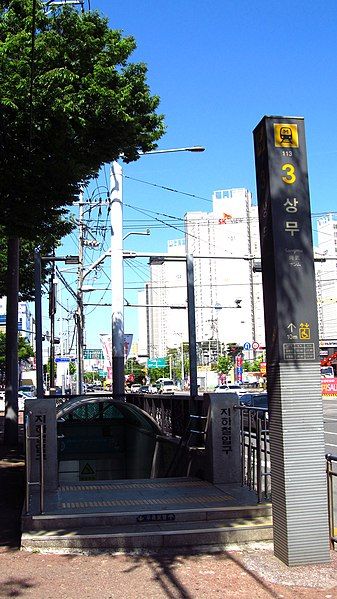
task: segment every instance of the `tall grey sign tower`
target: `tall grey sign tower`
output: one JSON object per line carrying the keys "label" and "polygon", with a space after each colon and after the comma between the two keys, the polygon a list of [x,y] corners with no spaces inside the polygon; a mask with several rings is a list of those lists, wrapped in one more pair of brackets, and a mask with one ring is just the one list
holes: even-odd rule
{"label": "tall grey sign tower", "polygon": [[289,565],[329,562],[329,542],[324,452],[324,438],[320,370],[316,295],[309,193],[304,126],[304,118],[282,117],[264,117],[254,130],[254,141],[259,217],[267,355],[267,382],[270,418],[270,442],[275,555]]}

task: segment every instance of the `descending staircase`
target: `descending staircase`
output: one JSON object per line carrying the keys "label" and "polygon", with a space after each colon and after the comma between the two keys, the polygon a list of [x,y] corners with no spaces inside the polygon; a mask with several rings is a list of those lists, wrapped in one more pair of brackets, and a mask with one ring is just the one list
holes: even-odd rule
{"label": "descending staircase", "polygon": [[[257,505],[254,496],[240,486],[222,485],[218,487],[204,481],[192,478],[173,478],[130,481],[131,480],[80,483],[64,485],[53,495],[46,498],[46,513],[23,516],[22,550],[114,550],[188,548],[199,549],[203,546],[225,546],[229,544],[252,541],[271,540],[272,533],[271,504]],[[32,504],[30,512],[37,512]],[[38,498],[33,496],[33,503]]]}

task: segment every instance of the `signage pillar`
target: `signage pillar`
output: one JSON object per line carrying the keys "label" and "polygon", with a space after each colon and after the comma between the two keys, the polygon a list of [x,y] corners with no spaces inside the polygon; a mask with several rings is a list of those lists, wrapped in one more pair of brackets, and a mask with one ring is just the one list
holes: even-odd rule
{"label": "signage pillar", "polygon": [[277,117],[264,117],[254,130],[254,143],[258,200],[266,338],[267,383],[270,419],[270,441],[275,555],[288,565],[329,562],[329,541],[325,471],[323,422],[316,294],[304,123],[303,118]]}

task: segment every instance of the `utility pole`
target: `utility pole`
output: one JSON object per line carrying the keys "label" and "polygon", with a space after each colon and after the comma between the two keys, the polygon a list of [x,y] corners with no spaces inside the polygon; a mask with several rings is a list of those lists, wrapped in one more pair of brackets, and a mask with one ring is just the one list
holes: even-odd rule
{"label": "utility pole", "polygon": [[[55,385],[55,315],[56,311],[55,280],[55,262],[52,262],[50,279],[49,296],[49,306],[50,328],[50,389],[54,391]],[[53,256],[56,254],[53,252]]]}
{"label": "utility pole", "polygon": [[42,303],[41,296],[42,292],[41,287],[41,258],[40,249],[36,248],[34,252],[34,274],[35,296],[35,343],[36,361],[37,397],[42,399],[43,393],[43,367],[42,344]]}
{"label": "utility pole", "polygon": [[79,233],[78,254],[79,260],[78,267],[77,290],[77,308],[75,317],[77,336],[77,378],[76,391],[78,395],[82,395],[83,391],[83,378],[84,374],[83,361],[83,350],[84,328],[83,290],[83,265],[84,229],[84,221],[83,223],[84,209],[83,195],[81,191],[79,202]]}
{"label": "utility pole", "polygon": [[111,205],[111,281],[115,281],[112,287],[112,370],[113,392],[115,399],[123,399],[125,391],[124,386],[125,381],[124,374],[124,283],[123,260],[123,212],[122,189],[122,168],[117,162],[113,162],[110,175]]}

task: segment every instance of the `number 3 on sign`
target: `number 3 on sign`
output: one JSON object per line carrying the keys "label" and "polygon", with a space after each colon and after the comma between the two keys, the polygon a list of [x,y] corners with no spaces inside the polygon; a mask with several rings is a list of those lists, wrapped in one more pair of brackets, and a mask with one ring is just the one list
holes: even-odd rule
{"label": "number 3 on sign", "polygon": [[295,167],[291,164],[287,163],[282,166],[282,171],[286,171],[286,176],[283,176],[282,179],[286,184],[293,184],[296,180]]}

